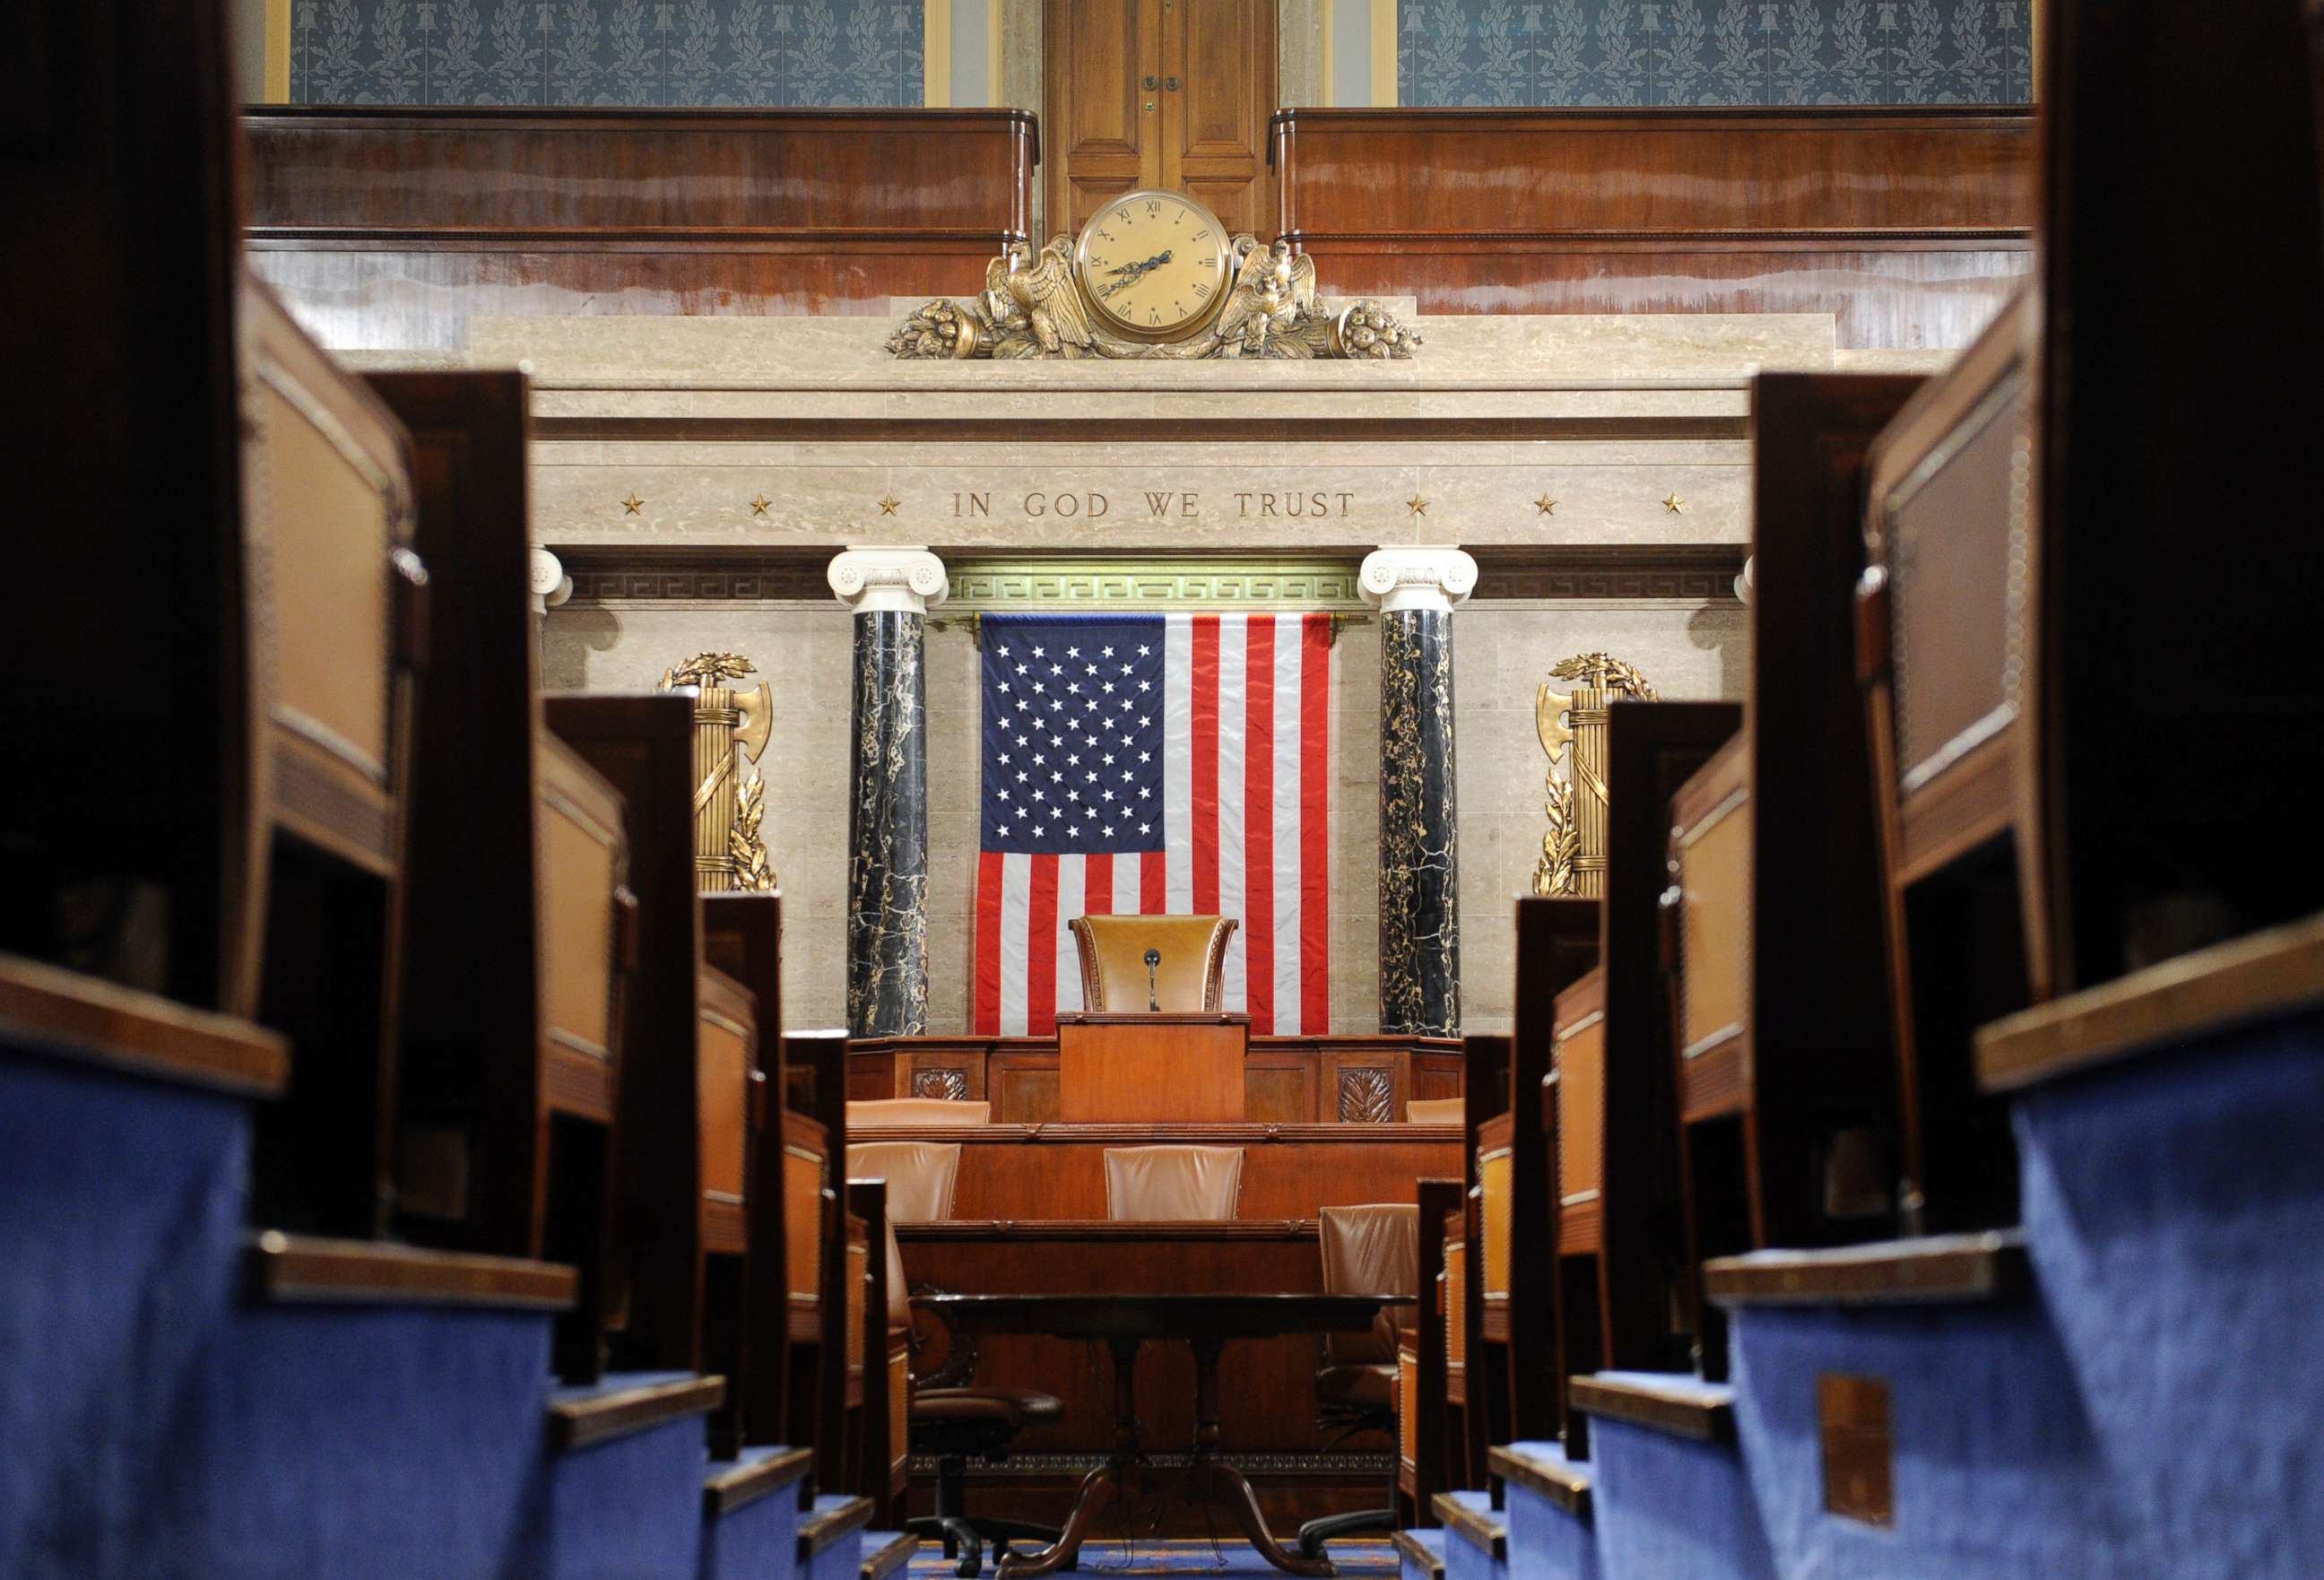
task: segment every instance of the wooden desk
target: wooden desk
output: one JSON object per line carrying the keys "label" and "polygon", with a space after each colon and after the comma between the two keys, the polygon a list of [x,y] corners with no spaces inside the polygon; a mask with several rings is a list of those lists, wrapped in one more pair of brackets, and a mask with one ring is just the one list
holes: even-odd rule
{"label": "wooden desk", "polygon": [[1169,1143],[1241,1147],[1245,1152],[1240,1216],[1245,1219],[1313,1219],[1322,1206],[1408,1199],[1419,1177],[1461,1176],[1462,1128],[1452,1125],[1063,1125],[988,1124],[955,1127],[863,1128],[848,1140],[959,1142],[963,1147],[954,1211],[961,1218],[1024,1221],[1104,1218],[1107,1213],[1103,1153],[1108,1149]]}
{"label": "wooden desk", "polygon": [[1135,1391],[1135,1366],[1142,1344],[1184,1339],[1195,1358],[1195,1428],[1186,1492],[1196,1501],[1223,1505],[1256,1550],[1275,1567],[1296,1575],[1327,1576],[1337,1573],[1328,1557],[1302,1557],[1284,1549],[1269,1534],[1250,1481],[1221,1456],[1221,1358],[1229,1342],[1369,1330],[1382,1306],[1413,1304],[1411,1297],[1296,1292],[1182,1293],[1028,1293],[936,1295],[916,1298],[914,1306],[936,1312],[955,1333],[1038,1336],[1106,1344],[1113,1363],[1115,1443],[1105,1465],[1088,1474],[1058,1542],[1039,1553],[1010,1556],[1000,1567],[1001,1580],[1018,1580],[1078,1566],[1081,1548],[1098,1515],[1111,1501],[1136,1497],[1145,1464]]}
{"label": "wooden desk", "polygon": [[1245,1067],[1250,1039],[1250,1017],[1240,1012],[1075,1012],[1057,1015],[1058,1119],[1067,1123],[1235,1123],[1246,1119]]}
{"label": "wooden desk", "polygon": [[[1460,1039],[1401,1036],[1251,1037],[1244,1060],[1242,1120],[1259,1124],[1388,1123],[1402,1119],[1410,1100],[1460,1096],[1465,1087]],[[935,1097],[991,1103],[993,1121],[1013,1124],[1045,1124],[1061,1120],[1058,1043],[1053,1038],[901,1037],[855,1040],[848,1049],[848,1098]]]}

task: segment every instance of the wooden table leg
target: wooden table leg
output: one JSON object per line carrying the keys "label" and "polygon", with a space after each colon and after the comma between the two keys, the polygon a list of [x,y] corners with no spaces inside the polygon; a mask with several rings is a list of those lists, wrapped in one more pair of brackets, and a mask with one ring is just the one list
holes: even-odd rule
{"label": "wooden table leg", "polygon": [[1336,1568],[1327,1557],[1305,1557],[1285,1548],[1270,1534],[1252,1487],[1241,1471],[1217,1456],[1219,1437],[1218,1364],[1224,1340],[1200,1337],[1190,1342],[1197,1367],[1197,1429],[1192,1477],[1194,1494],[1203,1501],[1224,1505],[1252,1547],[1273,1566],[1292,1575],[1318,1577],[1336,1575]]}
{"label": "wooden table leg", "polygon": [[1092,1471],[1083,1483],[1058,1541],[1035,1553],[1022,1553],[1014,1548],[997,1570],[998,1580],[1016,1580],[1077,1568],[1082,1547],[1105,1504],[1124,1494],[1133,1481],[1140,1455],[1139,1426],[1135,1409],[1134,1369],[1140,1341],[1134,1337],[1108,1340],[1114,1365],[1116,1446],[1108,1464]]}

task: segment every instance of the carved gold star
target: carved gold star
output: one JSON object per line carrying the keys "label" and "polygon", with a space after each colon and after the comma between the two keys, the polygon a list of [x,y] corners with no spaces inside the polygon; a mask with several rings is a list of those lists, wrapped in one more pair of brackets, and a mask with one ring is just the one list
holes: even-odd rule
{"label": "carved gold star", "polygon": [[1683,513],[1686,501],[1674,492],[1661,502],[1665,509],[1672,513]]}
{"label": "carved gold star", "polygon": [[632,492],[629,496],[622,501],[626,514],[639,514],[644,502]]}
{"label": "carved gold star", "polygon": [[767,513],[771,502],[766,499],[762,494],[754,497],[750,503],[752,515],[763,517]]}
{"label": "carved gold star", "polygon": [[1411,513],[1416,516],[1425,515],[1430,502],[1421,497],[1416,494],[1406,503]]}
{"label": "carved gold star", "polygon": [[901,502],[893,496],[891,492],[878,501],[881,513],[883,516],[895,514]]}
{"label": "carved gold star", "polygon": [[1549,496],[1545,494],[1534,503],[1538,513],[1545,515],[1554,514],[1558,501]]}

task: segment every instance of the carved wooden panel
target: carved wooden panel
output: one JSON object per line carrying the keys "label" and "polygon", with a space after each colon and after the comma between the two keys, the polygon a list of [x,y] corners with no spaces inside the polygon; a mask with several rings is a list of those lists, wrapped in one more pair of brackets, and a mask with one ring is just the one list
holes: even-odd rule
{"label": "carved wooden panel", "polygon": [[1388,1123],[1393,1121],[1395,1111],[1395,1082],[1392,1069],[1381,1067],[1343,1067],[1339,1073],[1337,1117],[1342,1123]]}
{"label": "carved wooden panel", "polygon": [[970,1081],[966,1071],[956,1068],[916,1069],[911,1076],[910,1096],[966,1102],[970,1096]]}

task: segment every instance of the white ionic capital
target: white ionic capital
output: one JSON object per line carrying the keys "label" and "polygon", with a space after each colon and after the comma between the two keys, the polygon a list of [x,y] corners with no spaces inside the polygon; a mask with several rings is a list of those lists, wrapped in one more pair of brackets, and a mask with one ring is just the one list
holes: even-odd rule
{"label": "white ionic capital", "polygon": [[1478,576],[1477,563],[1468,553],[1452,545],[1379,549],[1366,557],[1360,570],[1360,591],[1366,602],[1384,614],[1410,610],[1448,613],[1471,596]]}
{"label": "white ionic capital", "polygon": [[1733,589],[1738,601],[1747,605],[1753,604],[1756,588],[1754,557],[1747,556],[1743,569],[1734,577]]}
{"label": "white ionic capital", "polygon": [[898,612],[922,614],[948,597],[948,580],[939,557],[921,548],[876,548],[845,550],[833,559],[827,572],[828,582],[838,599],[857,613]]}
{"label": "white ionic capital", "polygon": [[536,546],[530,550],[529,591],[531,611],[537,614],[543,614],[548,608],[564,604],[572,596],[573,583],[553,551]]}

